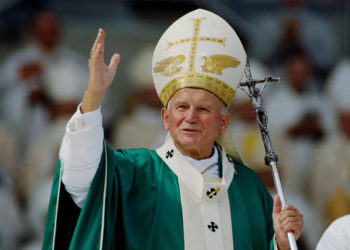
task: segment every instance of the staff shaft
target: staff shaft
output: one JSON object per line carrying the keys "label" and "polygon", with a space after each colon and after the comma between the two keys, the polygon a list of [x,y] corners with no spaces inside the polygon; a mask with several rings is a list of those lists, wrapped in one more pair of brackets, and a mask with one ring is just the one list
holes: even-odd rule
{"label": "staff shaft", "polygon": [[[275,184],[276,191],[280,198],[282,206],[283,208],[286,204],[282,186],[280,180],[276,163],[276,162],[271,161],[269,165],[271,167],[271,171],[273,176],[274,186]],[[296,241],[294,235],[290,232],[287,233],[288,240],[290,247],[291,250],[297,250],[298,248],[297,249]]]}

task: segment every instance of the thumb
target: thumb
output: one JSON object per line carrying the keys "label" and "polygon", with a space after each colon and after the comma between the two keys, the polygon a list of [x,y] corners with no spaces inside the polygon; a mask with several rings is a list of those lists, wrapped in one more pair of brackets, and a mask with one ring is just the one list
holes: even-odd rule
{"label": "thumb", "polygon": [[273,209],[273,214],[277,214],[277,215],[281,212],[282,206],[281,201],[279,195],[275,194],[274,196]]}
{"label": "thumb", "polygon": [[120,55],[116,53],[112,56],[109,66],[108,67],[108,68],[114,70],[112,71],[116,70],[118,65],[120,61]]}

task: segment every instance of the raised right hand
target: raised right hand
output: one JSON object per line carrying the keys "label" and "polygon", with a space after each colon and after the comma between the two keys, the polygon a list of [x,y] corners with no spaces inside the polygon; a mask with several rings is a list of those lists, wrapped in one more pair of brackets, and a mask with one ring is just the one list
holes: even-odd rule
{"label": "raised right hand", "polygon": [[92,47],[90,55],[89,64],[89,75],[88,86],[85,92],[81,108],[81,113],[89,112],[95,110],[100,106],[102,99],[103,95],[106,90],[111,84],[114,78],[120,59],[120,55],[116,53],[112,56],[109,66],[104,63],[104,49],[105,33],[103,29],[99,29],[97,37]]}

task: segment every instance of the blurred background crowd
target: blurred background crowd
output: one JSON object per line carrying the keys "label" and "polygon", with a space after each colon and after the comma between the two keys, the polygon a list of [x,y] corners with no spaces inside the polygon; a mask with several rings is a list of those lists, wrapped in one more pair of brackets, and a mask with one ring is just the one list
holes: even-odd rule
{"label": "blurred background crowd", "polygon": [[[170,24],[182,15],[197,8],[204,8],[219,14],[232,25],[240,37],[250,60],[253,77],[280,76],[283,83],[269,85],[265,90],[262,100],[269,117],[269,129],[274,147],[279,157],[279,168],[287,201],[301,210],[304,215],[304,230],[298,243],[300,249],[314,249],[325,228],[337,218],[350,213],[350,97],[350,1],[344,0],[121,0],[2,0],[0,4],[0,237],[0,250],[18,249],[23,250],[40,249],[51,184],[61,140],[68,120],[75,111],[83,96],[88,77],[88,59],[91,46],[100,27],[106,30],[106,62],[114,52],[120,53],[122,58],[115,81],[105,97],[102,109],[106,140],[114,147],[144,147],[155,148],[161,144],[165,136],[160,116],[161,104],[153,87],[151,72],[151,60],[154,47],[160,36]],[[264,165],[264,149],[249,98],[239,89],[230,110],[232,118],[231,131],[238,149],[245,163],[257,172],[266,186],[273,193],[273,184],[269,168]]]}

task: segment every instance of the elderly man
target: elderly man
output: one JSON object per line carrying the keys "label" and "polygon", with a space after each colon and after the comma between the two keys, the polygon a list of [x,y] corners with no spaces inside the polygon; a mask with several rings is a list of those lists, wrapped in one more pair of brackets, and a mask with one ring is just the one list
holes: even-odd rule
{"label": "elderly man", "polygon": [[[248,168],[232,159],[233,152],[226,142],[225,131],[229,125],[230,117],[226,109],[232,99],[245,69],[246,57],[243,47],[234,31],[225,21],[213,13],[200,9],[189,13],[178,20],[165,32],[156,47],[153,58],[153,76],[157,92],[164,106],[161,113],[165,128],[170,133],[164,144],[155,151],[147,149],[120,149],[115,151],[103,144],[103,133],[99,108],[103,95],[113,80],[120,58],[118,54],[113,55],[108,67],[104,62],[104,48],[105,32],[101,29],[92,48],[89,64],[90,75],[87,89],[80,107],[69,123],[60,151],[60,160],[56,172],[47,220],[43,249],[145,249],[288,249],[286,233],[290,231],[298,238],[302,228],[302,216],[296,209],[289,205],[282,209],[278,197],[273,202],[269,194],[257,176]],[[221,65],[212,65],[214,60],[219,60]]]}

